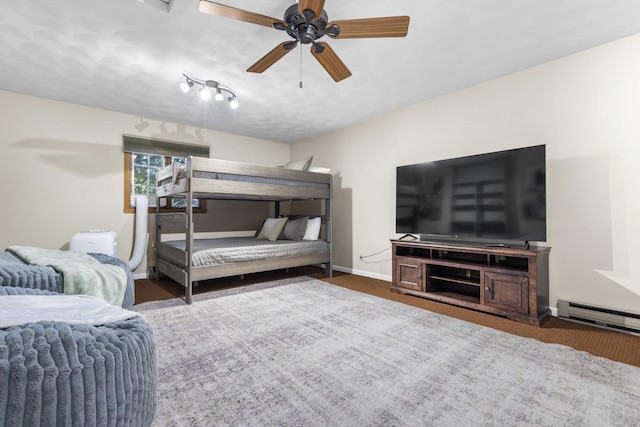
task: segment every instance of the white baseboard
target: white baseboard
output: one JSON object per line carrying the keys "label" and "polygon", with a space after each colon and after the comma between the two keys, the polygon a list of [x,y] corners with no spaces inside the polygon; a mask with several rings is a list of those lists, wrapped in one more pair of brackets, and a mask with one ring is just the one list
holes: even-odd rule
{"label": "white baseboard", "polygon": [[344,267],[333,265],[333,269],[340,272],[358,275],[361,276],[391,282],[392,280],[390,275],[384,275],[360,270],[356,270],[351,268]]}
{"label": "white baseboard", "polygon": [[134,273],[133,276],[134,280],[141,279],[147,279],[148,277],[146,273]]}

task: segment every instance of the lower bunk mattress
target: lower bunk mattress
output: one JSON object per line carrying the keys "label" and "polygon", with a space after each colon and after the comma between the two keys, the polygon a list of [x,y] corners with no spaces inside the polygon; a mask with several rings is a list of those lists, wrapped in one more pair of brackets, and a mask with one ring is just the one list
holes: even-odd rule
{"label": "lower bunk mattress", "polygon": [[[60,293],[64,293],[64,275],[51,267],[43,265],[33,265],[28,263],[8,250],[0,253],[0,286],[8,286],[24,288],[45,290]],[[108,255],[95,253],[89,255],[101,263],[106,264],[115,265],[123,269],[126,275],[126,285],[122,307],[129,308],[134,304],[135,294],[133,273],[126,263],[114,257]]]}
{"label": "lower bunk mattress", "polygon": [[[291,257],[307,255],[328,254],[330,250],[329,243],[322,240],[279,240],[273,241],[259,240],[254,237],[233,237],[229,238],[203,239],[195,239],[192,252],[193,267],[200,267],[247,261],[252,261],[283,257]],[[165,241],[162,245],[185,251],[187,246],[185,240]]]}

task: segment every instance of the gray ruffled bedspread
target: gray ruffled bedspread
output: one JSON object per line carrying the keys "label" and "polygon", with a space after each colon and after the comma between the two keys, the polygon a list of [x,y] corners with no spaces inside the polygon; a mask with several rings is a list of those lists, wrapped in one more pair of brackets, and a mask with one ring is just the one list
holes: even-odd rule
{"label": "gray ruffled bedspread", "polygon": [[[131,319],[102,326],[80,325],[70,325],[62,322],[44,321],[0,330],[0,426],[149,426],[152,422],[156,406],[157,373],[155,347],[152,328],[143,317],[135,317]],[[49,291],[4,287],[0,287],[0,295],[25,294],[49,294]]]}
{"label": "gray ruffled bedspread", "polygon": [[5,286],[0,286],[0,296],[15,295],[58,295],[58,293],[56,292],[45,290],[37,290],[26,288],[15,287]]}
{"label": "gray ruffled bedspread", "polygon": [[[47,266],[34,265],[30,265],[26,263],[20,258],[8,251],[0,252],[0,286],[9,286],[34,289],[39,289],[62,293],[64,290],[63,275],[59,273],[51,267]],[[94,253],[90,255],[103,264],[108,264],[117,265],[124,269],[127,276],[127,284],[122,306],[124,308],[129,308],[134,304],[135,298],[135,292],[133,274],[131,270],[126,263],[116,258],[103,254]]]}
{"label": "gray ruffled bedspread", "polygon": [[56,272],[53,268],[46,266],[30,265],[25,263],[19,258],[8,251],[0,252],[0,286],[10,286],[24,288],[39,289],[57,292],[62,292],[63,288],[63,280],[62,275]]}

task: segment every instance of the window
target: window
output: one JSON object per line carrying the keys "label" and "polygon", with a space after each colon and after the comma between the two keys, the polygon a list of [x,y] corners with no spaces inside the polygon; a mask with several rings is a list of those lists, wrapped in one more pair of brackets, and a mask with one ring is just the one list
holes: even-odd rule
{"label": "window", "polygon": [[[204,157],[209,157],[209,146],[195,145],[129,135],[123,135],[124,165],[124,212],[129,213],[135,212],[134,202],[137,195],[148,196],[150,212],[155,212],[157,199],[156,192],[158,171],[174,162],[182,166],[186,165],[186,157],[190,155]],[[161,198],[160,203],[160,209],[164,212],[183,211],[186,204],[186,198]],[[206,212],[205,200],[194,199],[194,212]]]}
{"label": "window", "polygon": [[133,179],[131,183],[132,189],[131,198],[138,195],[156,195],[157,172],[165,165],[165,156],[143,153],[131,153],[132,159],[132,173]]}
{"label": "window", "polygon": [[[156,196],[157,174],[159,170],[175,161],[183,167],[186,163],[186,158],[134,152],[135,153],[125,153],[125,205],[124,210],[127,214],[135,212],[135,205],[134,201],[136,196],[143,195],[148,196],[150,212],[155,212],[156,204],[157,200]],[[169,212],[184,210],[186,203],[186,198],[162,198],[160,202],[162,211]],[[193,204],[194,212],[201,213],[206,212],[204,200],[198,199],[194,199]]]}

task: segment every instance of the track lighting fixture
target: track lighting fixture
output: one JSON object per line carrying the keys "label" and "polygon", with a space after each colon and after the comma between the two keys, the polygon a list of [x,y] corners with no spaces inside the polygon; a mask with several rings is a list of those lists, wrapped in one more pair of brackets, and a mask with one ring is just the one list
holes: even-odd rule
{"label": "track lighting fixture", "polygon": [[229,95],[227,99],[232,109],[238,108],[239,104],[237,100],[237,96],[230,88],[225,86],[214,80],[202,80],[188,76],[186,73],[182,75],[185,77],[186,81],[180,84],[181,90],[187,94],[194,85],[200,86],[199,93],[201,99],[206,100],[211,98],[211,92],[215,90],[215,100],[220,101],[225,99],[225,93]]}

